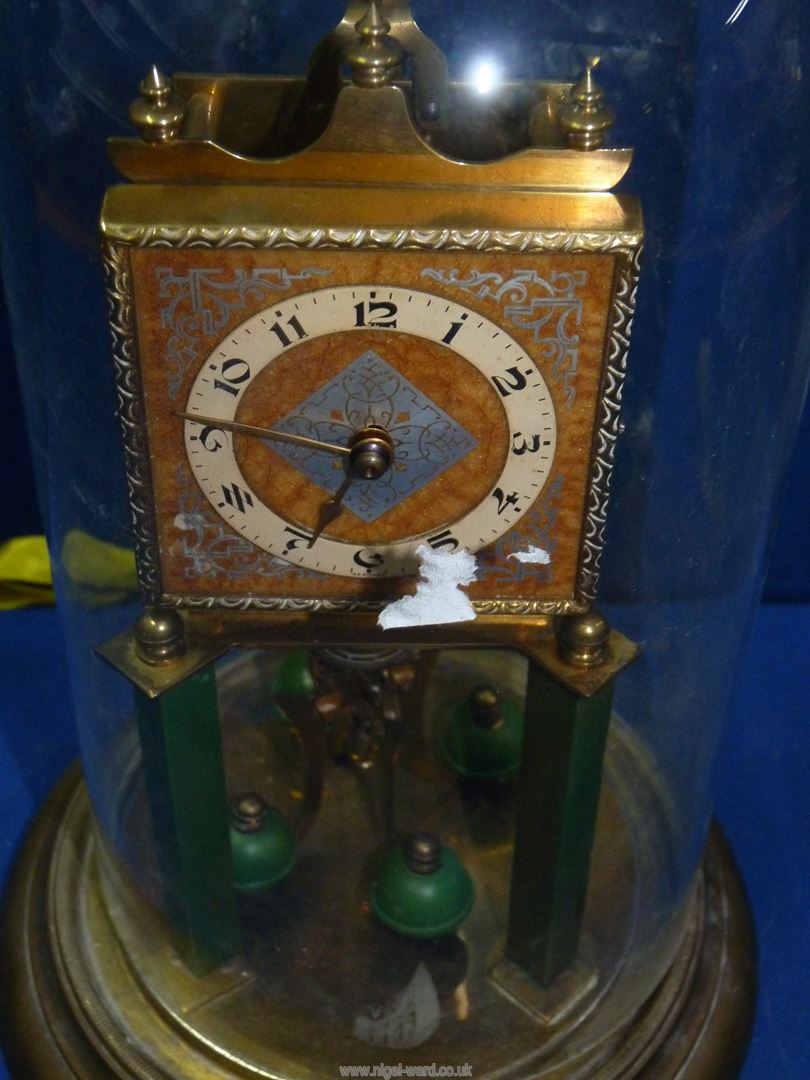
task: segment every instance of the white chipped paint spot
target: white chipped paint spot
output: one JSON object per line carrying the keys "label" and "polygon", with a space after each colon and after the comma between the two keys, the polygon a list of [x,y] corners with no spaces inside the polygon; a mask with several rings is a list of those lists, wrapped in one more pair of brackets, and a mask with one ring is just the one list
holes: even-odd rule
{"label": "white chipped paint spot", "polygon": [[549,552],[544,549],[530,544],[525,550],[516,552],[510,553],[508,557],[517,560],[522,563],[526,563],[546,565],[550,564],[551,560],[551,556]]}
{"label": "white chipped paint spot", "polygon": [[417,547],[416,554],[420,563],[416,594],[393,601],[380,612],[378,623],[383,629],[452,623],[475,619],[475,612],[467,595],[461,589],[476,579],[476,561],[474,555],[464,550],[452,553],[433,549],[424,544]]}

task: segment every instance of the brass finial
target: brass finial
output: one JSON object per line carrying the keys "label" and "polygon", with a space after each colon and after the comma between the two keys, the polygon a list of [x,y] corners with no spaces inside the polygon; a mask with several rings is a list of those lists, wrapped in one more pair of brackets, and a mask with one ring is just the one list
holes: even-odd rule
{"label": "brass finial", "polygon": [[169,663],[183,655],[186,650],[185,629],[182,617],[174,608],[146,608],[135,622],[134,629],[136,651],[141,660],[156,665]]}
{"label": "brass finial", "polygon": [[492,687],[485,684],[474,689],[469,695],[468,702],[473,721],[480,727],[487,729],[493,729],[503,724],[503,713],[500,706],[500,698],[498,692]]}
{"label": "brass finial", "polygon": [[260,831],[267,820],[269,809],[268,805],[262,796],[255,792],[247,792],[235,799],[231,807],[231,821],[235,830],[246,834]]}
{"label": "brass finial", "polygon": [[588,668],[599,666],[607,659],[610,634],[610,626],[604,616],[594,610],[588,613],[566,616],[560,621],[557,634],[559,654],[564,661],[575,666]]}
{"label": "brass finial", "polygon": [[376,88],[388,84],[404,60],[404,50],[395,40],[388,36],[391,26],[382,14],[377,0],[369,0],[367,11],[355,26],[358,37],[347,46],[344,55],[352,70],[352,78],[355,85],[366,88]]}
{"label": "brass finial", "polygon": [[405,846],[406,859],[409,867],[414,873],[422,875],[435,873],[441,865],[441,845],[437,836],[430,832],[420,831],[412,834],[407,840]]}
{"label": "brass finial", "polygon": [[597,56],[588,62],[583,74],[571,89],[568,101],[558,109],[558,118],[560,125],[566,133],[569,145],[575,149],[589,151],[603,146],[606,132],[614,125],[616,117],[612,109],[603,104],[604,93],[594,79],[593,70],[600,60]]}
{"label": "brass finial", "polygon": [[161,73],[154,64],[140,85],[141,96],[132,103],[129,110],[129,117],[134,126],[138,129],[142,139],[148,142],[165,142],[173,140],[179,135],[185,115],[185,103],[181,97],[173,92],[172,81]]}

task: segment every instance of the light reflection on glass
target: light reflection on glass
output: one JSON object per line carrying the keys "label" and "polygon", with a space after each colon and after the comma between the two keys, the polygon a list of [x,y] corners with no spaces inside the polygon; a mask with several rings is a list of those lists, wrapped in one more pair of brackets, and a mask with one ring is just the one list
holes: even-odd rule
{"label": "light reflection on glass", "polygon": [[490,94],[500,80],[500,70],[492,60],[484,59],[474,62],[471,69],[470,79],[478,93],[485,95]]}

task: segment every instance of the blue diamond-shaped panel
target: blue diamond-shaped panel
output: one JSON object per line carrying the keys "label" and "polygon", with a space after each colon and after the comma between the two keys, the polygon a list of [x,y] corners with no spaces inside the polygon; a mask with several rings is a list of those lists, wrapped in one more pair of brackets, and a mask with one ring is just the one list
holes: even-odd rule
{"label": "blue diamond-shaped panel", "polygon": [[[458,461],[478,444],[475,438],[373,350],[369,349],[273,426],[282,431],[346,445],[353,432],[370,425],[382,426],[390,433],[395,445],[395,464],[382,478],[370,481],[355,481],[344,498],[343,503],[367,524],[374,521]],[[345,461],[324,451],[311,450],[268,441],[268,445],[330,494],[336,491],[345,475]]]}

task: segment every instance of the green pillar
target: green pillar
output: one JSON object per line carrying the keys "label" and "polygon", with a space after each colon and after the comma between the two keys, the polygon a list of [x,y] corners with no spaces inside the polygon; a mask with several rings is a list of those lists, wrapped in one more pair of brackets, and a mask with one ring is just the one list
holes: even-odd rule
{"label": "green pillar", "polygon": [[506,956],[546,987],[575,959],[588,884],[590,858],[601,784],[602,766],[612,698],[612,679],[590,697],[582,696],[554,679],[533,661],[529,666],[522,765],[517,789],[517,818]]}
{"label": "green pillar", "polygon": [[223,963],[241,950],[241,941],[233,880],[229,835],[229,813],[225,784],[214,666],[209,664],[153,698],[136,688],[135,698],[146,785],[158,858],[164,883],[166,911],[187,944],[186,962],[197,974]]}

